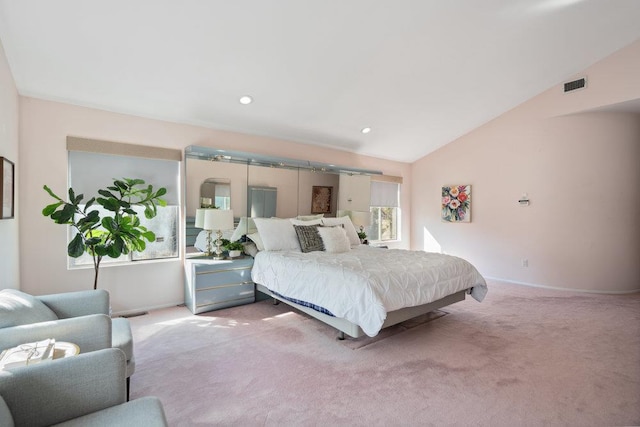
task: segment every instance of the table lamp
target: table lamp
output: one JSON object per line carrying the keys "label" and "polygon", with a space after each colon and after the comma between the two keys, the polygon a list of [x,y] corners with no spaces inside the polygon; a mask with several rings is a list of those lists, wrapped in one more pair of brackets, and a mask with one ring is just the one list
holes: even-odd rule
{"label": "table lamp", "polygon": [[[210,235],[213,230],[216,230],[216,242],[215,240],[216,247],[213,259],[218,260],[223,259],[221,246],[222,230],[229,230],[234,228],[234,218],[232,210],[212,209],[205,209],[204,212],[203,228],[208,232],[207,243],[207,255],[211,254],[211,239]],[[197,213],[196,211],[196,222],[197,220]]]}

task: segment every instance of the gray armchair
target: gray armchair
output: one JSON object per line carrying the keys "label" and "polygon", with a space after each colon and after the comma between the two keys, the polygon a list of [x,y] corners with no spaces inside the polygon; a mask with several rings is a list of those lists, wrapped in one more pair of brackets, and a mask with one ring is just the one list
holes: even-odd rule
{"label": "gray armchair", "polygon": [[160,400],[155,397],[145,397],[126,402],[125,380],[126,366],[125,355],[120,349],[110,348],[77,355],[4,371],[0,371],[0,426],[15,427],[25,426],[34,427],[55,425],[68,426],[143,426],[147,427],[168,426],[165,414]]}
{"label": "gray armchair", "polygon": [[38,296],[34,296],[12,289],[0,290],[0,351],[28,342],[34,342],[54,337],[58,341],[68,341],[77,344],[83,353],[114,347],[123,351],[126,357],[126,369],[127,399],[129,395],[130,379],[135,370],[135,363],[132,334],[128,320],[123,318],[112,319],[109,315],[109,293],[104,290],[93,290]]}

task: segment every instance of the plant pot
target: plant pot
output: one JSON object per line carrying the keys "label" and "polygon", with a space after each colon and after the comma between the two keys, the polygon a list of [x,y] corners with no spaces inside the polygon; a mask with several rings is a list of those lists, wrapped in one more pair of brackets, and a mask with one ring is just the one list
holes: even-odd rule
{"label": "plant pot", "polygon": [[241,250],[230,250],[228,253],[229,257],[231,258],[235,258],[240,256],[242,252]]}

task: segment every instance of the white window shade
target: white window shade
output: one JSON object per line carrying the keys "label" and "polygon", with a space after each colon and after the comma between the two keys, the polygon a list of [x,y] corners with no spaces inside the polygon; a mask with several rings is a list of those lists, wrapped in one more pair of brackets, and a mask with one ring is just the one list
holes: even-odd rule
{"label": "white window shade", "polygon": [[153,185],[155,191],[164,186],[168,191],[162,198],[166,200],[168,205],[179,205],[179,162],[167,160],[163,160],[85,152],[68,151],[68,162],[69,184],[77,194],[84,194],[86,202],[90,197],[98,195],[97,190],[112,185],[114,179],[130,178],[144,180],[147,185]]}
{"label": "white window shade", "polygon": [[[113,185],[114,179],[143,179],[146,185],[152,185],[155,192],[163,186],[168,191],[162,197],[167,203],[167,207],[159,207],[157,216],[148,220],[142,214],[138,216],[142,225],[155,233],[156,241],[147,243],[146,248],[142,253],[134,252],[116,259],[104,258],[102,263],[126,263],[132,261],[173,257],[178,256],[180,197],[180,168],[181,152],[177,150],[79,138],[67,137],[68,161],[68,185],[75,190],[76,195],[84,194],[83,204],[93,197],[99,197],[98,190]],[[92,264],[91,257],[85,254],[78,258],[69,258],[70,267]],[[95,204],[90,209],[103,212],[101,205]],[[75,235],[75,230],[70,228],[69,240]],[[135,210],[142,212],[142,207],[134,207]],[[57,193],[66,200],[66,194]]]}
{"label": "white window shade", "polygon": [[399,192],[400,186],[396,183],[375,181],[371,181],[371,196],[370,205],[376,207],[399,207]]}

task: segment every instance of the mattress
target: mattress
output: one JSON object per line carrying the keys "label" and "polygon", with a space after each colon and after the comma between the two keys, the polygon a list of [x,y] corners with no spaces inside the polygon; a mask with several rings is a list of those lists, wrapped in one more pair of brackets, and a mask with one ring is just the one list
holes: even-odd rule
{"label": "mattress", "polygon": [[482,301],[487,291],[486,282],[473,265],[461,258],[444,254],[394,249],[383,249],[362,245],[344,253],[334,254],[325,252],[263,251],[256,255],[252,272],[252,280],[285,297],[303,301],[322,307],[336,316],[357,324],[369,336],[376,336],[385,321],[387,312],[432,302],[462,290],[468,290],[476,300]]}

